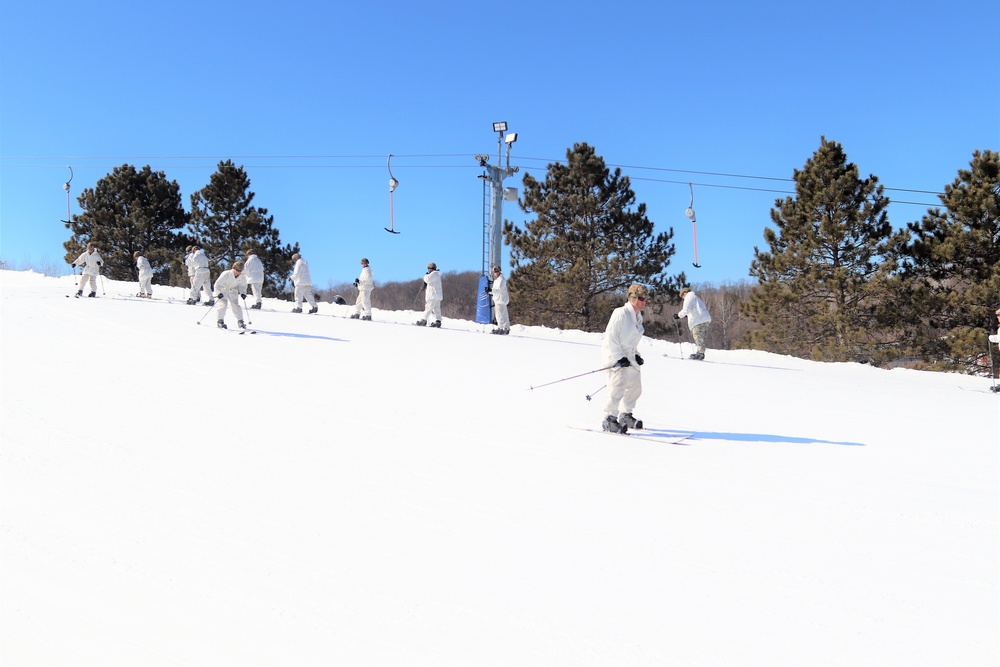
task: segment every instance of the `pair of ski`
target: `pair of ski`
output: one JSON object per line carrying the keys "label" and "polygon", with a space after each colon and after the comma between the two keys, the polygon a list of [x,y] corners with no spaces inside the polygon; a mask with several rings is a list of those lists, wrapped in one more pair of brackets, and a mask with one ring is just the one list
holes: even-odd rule
{"label": "pair of ski", "polygon": [[257,330],[245,328],[229,328],[223,329],[217,326],[216,329],[221,331],[235,333],[239,335],[250,334],[256,334],[259,332]]}
{"label": "pair of ski", "polygon": [[599,428],[591,428],[575,426],[568,426],[574,430],[578,430],[592,433],[653,442],[661,444],[665,444],[682,445],[686,446],[693,443],[685,442],[696,434],[690,432],[682,432],[673,430],[659,429],[643,429],[640,431],[629,431],[625,433],[617,433],[609,431],[605,431]]}

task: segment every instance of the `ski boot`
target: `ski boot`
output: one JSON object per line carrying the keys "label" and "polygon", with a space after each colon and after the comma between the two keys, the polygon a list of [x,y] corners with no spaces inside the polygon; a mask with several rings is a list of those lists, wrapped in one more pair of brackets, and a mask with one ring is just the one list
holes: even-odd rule
{"label": "ski boot", "polygon": [[96,298],[96,292],[91,291],[88,295],[89,298]]}
{"label": "ski boot", "polygon": [[302,313],[302,308],[300,307],[294,307],[291,312],[294,313]]}
{"label": "ski boot", "polygon": [[211,306],[215,305],[215,303],[216,303],[214,299],[211,299],[207,301],[205,305],[210,307]]}
{"label": "ski boot", "polygon": [[351,315],[350,315],[349,319],[360,319],[360,317],[361,317],[359,313],[355,313]]}
{"label": "ski boot", "polygon": [[217,327],[221,329],[226,329],[228,328],[225,323],[224,320],[220,319],[217,322]]}
{"label": "ski boot", "polygon": [[238,323],[238,327],[241,329],[245,329],[247,328],[246,325],[243,320],[239,320]]}
{"label": "ski boot", "polygon": [[440,328],[441,328],[442,324],[440,319],[428,325],[429,327]]}
{"label": "ski boot", "polygon": [[197,301],[191,298],[188,298],[186,302],[187,305],[197,305]]}
{"label": "ski boot", "polygon": [[318,306],[314,306],[309,309],[308,314],[314,314],[318,312]]}
{"label": "ski boot", "polygon": [[427,325],[427,321],[423,319],[419,319],[415,324],[417,326],[423,326]]}
{"label": "ski boot", "polygon": [[626,434],[628,428],[626,424],[620,423],[618,419],[612,415],[608,415],[602,424],[602,429],[608,432]]}
{"label": "ski boot", "polygon": [[83,292],[84,291],[80,290],[76,293],[76,297],[78,298],[83,297]]}
{"label": "ski boot", "polygon": [[370,321],[372,320],[372,316],[370,315],[365,315],[367,316],[362,316],[361,319],[363,321]]}
{"label": "ski boot", "polygon": [[643,424],[642,420],[638,420],[634,417],[632,413],[627,413],[622,416],[620,421],[628,428],[639,430],[643,430]]}

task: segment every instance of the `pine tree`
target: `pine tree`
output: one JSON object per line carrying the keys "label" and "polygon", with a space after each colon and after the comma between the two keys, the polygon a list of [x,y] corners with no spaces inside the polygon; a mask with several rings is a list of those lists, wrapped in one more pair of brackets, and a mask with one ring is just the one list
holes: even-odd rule
{"label": "pine tree", "polygon": [[900,297],[909,306],[911,342],[916,354],[933,363],[936,368],[973,372],[981,367],[987,355],[987,335],[996,331],[995,311],[1000,305],[1000,153],[976,150],[968,169],[961,169],[952,184],[946,186],[940,198],[944,208],[932,208],[920,221],[907,225],[912,238],[905,248],[906,269]]}
{"label": "pine tree", "polygon": [[602,327],[612,308],[621,304],[616,300],[632,282],[646,284],[653,296],[677,291],[685,277],[669,278],[664,274],[675,249],[671,242],[673,230],[655,235],[644,203],[637,204],[628,176],[622,176],[620,168],[611,173],[603,160],[587,143],[577,143],[567,151],[567,164],[549,163],[545,180],[540,182],[527,173],[523,180],[524,192],[521,209],[538,217],[525,223],[524,231],[505,219],[504,236],[511,249],[512,272],[509,281],[512,317],[523,323],[597,331]]}
{"label": "pine tree", "polygon": [[104,259],[103,273],[113,280],[136,281],[138,276],[133,255],[137,250],[148,259],[154,270],[154,282],[161,284],[169,281],[170,263],[183,249],[185,238],[180,231],[188,222],[182,206],[179,187],[176,181],[167,181],[164,172],[153,172],[148,165],[137,171],[133,165],[124,164],[97,182],[96,187],[84,189],[77,199],[83,213],[74,216],[66,225],[74,234],[64,245],[67,262],[73,262],[90,242],[94,243]]}
{"label": "pine tree", "polygon": [[273,216],[269,216],[267,209],[253,206],[255,194],[250,189],[250,180],[242,166],[236,167],[230,159],[219,163],[217,171],[211,175],[209,185],[191,195],[191,216],[190,229],[196,243],[201,246],[214,266],[213,277],[231,266],[234,261],[244,259],[246,251],[254,250],[265,266],[264,295],[276,296],[284,292],[286,280],[292,269],[291,255],[299,251],[298,244],[281,247],[279,231],[273,226]]}
{"label": "pine tree", "polygon": [[758,247],[749,273],[759,281],[743,311],[762,326],[748,333],[743,342],[754,348],[822,360],[835,361],[885,359],[897,353],[878,325],[877,308],[884,298],[884,290],[897,265],[892,254],[901,237],[892,230],[885,209],[889,202],[874,175],[861,180],[857,166],[848,162],[842,146],[823,137],[819,148],[801,170],[794,170],[795,196],[777,200],[770,217],[778,229],[765,228],[764,237],[771,250],[763,253]]}

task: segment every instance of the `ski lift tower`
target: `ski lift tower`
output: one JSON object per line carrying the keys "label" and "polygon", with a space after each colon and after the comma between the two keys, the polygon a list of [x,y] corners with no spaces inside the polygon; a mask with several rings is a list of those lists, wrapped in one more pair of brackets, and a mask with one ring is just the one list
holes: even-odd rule
{"label": "ski lift tower", "polygon": [[[479,176],[484,182],[483,209],[483,263],[482,268],[483,276],[491,276],[491,267],[501,264],[502,234],[503,221],[502,212],[503,201],[517,201],[518,194],[516,188],[503,188],[503,179],[518,172],[519,168],[510,166],[510,152],[512,145],[517,139],[517,133],[507,133],[507,122],[493,122],[493,130],[498,133],[498,160],[496,166],[488,164],[489,156],[484,154],[474,156],[480,165],[485,169],[485,173]],[[501,167],[502,147],[506,143],[506,166]]]}

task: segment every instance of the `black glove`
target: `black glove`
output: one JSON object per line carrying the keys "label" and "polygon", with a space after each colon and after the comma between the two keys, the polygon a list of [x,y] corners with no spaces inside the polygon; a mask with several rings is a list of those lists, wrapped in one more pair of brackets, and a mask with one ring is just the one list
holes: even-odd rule
{"label": "black glove", "polygon": [[491,287],[488,283],[485,287],[485,293],[490,294],[491,292]]}
{"label": "black glove", "polygon": [[621,357],[623,358],[619,359],[615,366],[622,367],[622,368],[631,366],[631,363],[627,357]]}
{"label": "black glove", "polygon": [[98,266],[102,266],[102,262],[98,261],[97,264]]}
{"label": "black glove", "polygon": [[673,315],[673,319],[675,320],[679,320],[680,318],[679,314],[678,313],[674,313]]}
{"label": "black glove", "polygon": [[644,360],[637,352],[635,356],[636,362],[636,364],[640,366],[644,364]]}
{"label": "black glove", "polygon": [[242,294],[240,295],[241,299],[245,301],[247,296],[246,294]]}
{"label": "black glove", "polygon": [[359,280],[360,279],[356,278],[353,283],[354,286],[357,287],[359,286]]}
{"label": "black glove", "polygon": [[217,300],[224,300],[224,298],[225,298],[223,293],[219,293],[216,297]]}

